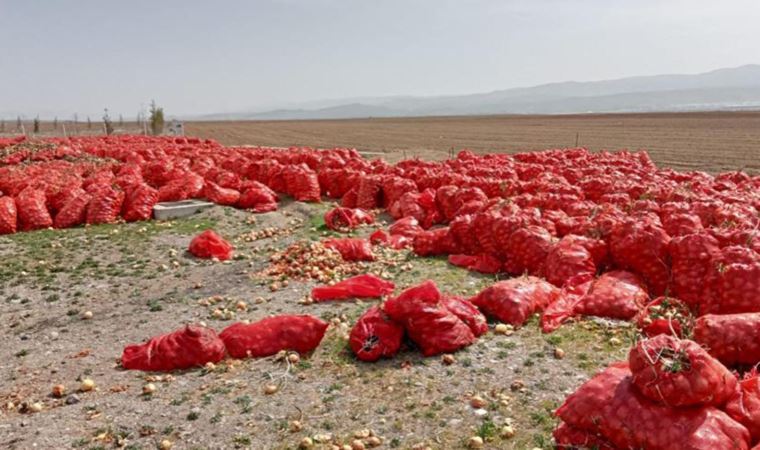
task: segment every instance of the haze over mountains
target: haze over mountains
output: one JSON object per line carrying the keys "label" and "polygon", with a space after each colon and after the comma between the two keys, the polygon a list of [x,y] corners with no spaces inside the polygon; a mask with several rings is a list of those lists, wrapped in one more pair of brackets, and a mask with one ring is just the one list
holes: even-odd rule
{"label": "haze over mountains", "polygon": [[734,68],[726,68],[699,74],[681,74],[631,77],[613,80],[581,82],[563,82],[466,95],[423,97],[408,96],[356,98],[306,102],[275,110],[212,114],[195,118],[222,120],[245,119],[267,120],[286,119],[322,119],[421,116],[503,114],[548,114],[717,110],[760,109],[760,65],[753,64]]}

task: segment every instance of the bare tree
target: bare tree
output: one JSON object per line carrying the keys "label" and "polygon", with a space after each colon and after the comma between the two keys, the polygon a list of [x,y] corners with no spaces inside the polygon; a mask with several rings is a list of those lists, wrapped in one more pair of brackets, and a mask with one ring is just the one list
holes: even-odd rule
{"label": "bare tree", "polygon": [[38,134],[40,131],[40,121],[39,116],[36,116],[33,121],[33,133]]}
{"label": "bare tree", "polygon": [[17,116],[16,127],[16,132],[19,132],[22,128],[22,121],[20,116]]}
{"label": "bare tree", "polygon": [[73,116],[73,121],[74,125],[77,125],[78,123],[78,115],[76,112]]}
{"label": "bare tree", "polygon": [[107,108],[105,108],[104,111],[103,119],[106,135],[111,135],[114,131],[112,122]]}

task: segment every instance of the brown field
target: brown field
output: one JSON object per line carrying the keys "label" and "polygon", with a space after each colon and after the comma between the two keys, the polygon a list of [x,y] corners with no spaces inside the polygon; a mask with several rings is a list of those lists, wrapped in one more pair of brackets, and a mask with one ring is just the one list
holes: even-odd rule
{"label": "brown field", "polygon": [[341,120],[192,122],[185,123],[188,135],[217,139],[224,144],[249,144],[275,146],[305,145],[317,147],[347,146],[366,151],[391,153],[390,158],[408,156],[445,157],[450,149],[468,148],[477,152],[509,152],[571,147],[577,144],[593,150],[614,149],[646,149],[660,166],[686,170],[702,170],[714,172],[742,169],[757,173],[760,169],[760,112],[707,112],[701,113],[612,114],[592,115],[439,117]]}

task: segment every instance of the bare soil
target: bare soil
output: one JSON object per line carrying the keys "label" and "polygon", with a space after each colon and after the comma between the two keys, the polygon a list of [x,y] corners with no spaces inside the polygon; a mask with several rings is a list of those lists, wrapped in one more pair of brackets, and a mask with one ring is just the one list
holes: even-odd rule
{"label": "bare soil", "polygon": [[470,149],[476,152],[510,152],[583,146],[593,150],[646,149],[658,165],[683,170],[700,170],[715,172],[743,169],[755,173],[760,172],[760,112],[705,112],[691,113],[604,114],[538,116],[482,116],[300,121],[261,121],[189,122],[184,126],[189,135],[216,139],[225,144],[234,145],[250,144],[276,146],[305,145],[317,147],[345,146],[367,151],[388,153],[391,159],[416,156],[444,159],[450,150]]}

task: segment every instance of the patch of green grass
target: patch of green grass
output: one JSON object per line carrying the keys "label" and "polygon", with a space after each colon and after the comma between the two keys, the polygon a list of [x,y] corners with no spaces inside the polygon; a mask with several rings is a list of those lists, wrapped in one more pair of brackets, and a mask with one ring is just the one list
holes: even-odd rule
{"label": "patch of green grass", "polygon": [[476,434],[481,437],[485,441],[489,441],[493,440],[496,436],[497,432],[497,428],[493,421],[489,419],[485,419],[482,423],[478,428]]}

